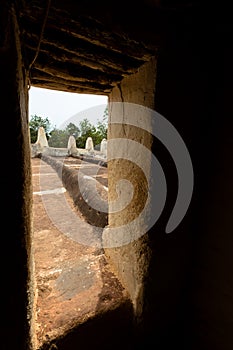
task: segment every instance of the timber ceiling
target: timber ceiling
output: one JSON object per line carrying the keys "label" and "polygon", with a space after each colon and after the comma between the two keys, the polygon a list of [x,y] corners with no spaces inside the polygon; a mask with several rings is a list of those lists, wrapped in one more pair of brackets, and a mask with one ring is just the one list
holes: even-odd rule
{"label": "timber ceiling", "polygon": [[24,0],[19,12],[19,21],[24,54],[30,70],[30,79],[32,86],[72,92],[94,94],[109,94],[113,87],[119,83],[124,77],[135,72],[143,64],[156,54],[170,21],[171,15],[185,7],[180,5],[170,8],[162,7],[159,0],[151,0],[141,1],[139,7],[137,2],[128,2],[120,0],[112,2],[85,0],[87,1],[55,0]]}

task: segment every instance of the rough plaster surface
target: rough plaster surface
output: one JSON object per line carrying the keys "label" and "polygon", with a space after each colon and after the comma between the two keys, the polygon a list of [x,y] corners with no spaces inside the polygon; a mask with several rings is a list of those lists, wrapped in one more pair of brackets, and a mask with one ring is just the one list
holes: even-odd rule
{"label": "rough plaster surface", "polygon": [[[3,203],[2,210],[2,224],[7,230],[2,237],[1,252],[3,270],[1,280],[3,285],[2,294],[1,316],[3,321],[1,339],[1,349],[32,349],[33,322],[32,318],[33,312],[34,287],[32,282],[34,270],[31,246],[31,211],[32,207],[30,155],[28,117],[28,96],[26,76],[26,71],[22,57],[21,51],[18,25],[14,7],[6,1],[1,1],[0,49],[1,101],[2,113],[4,117],[2,121],[2,128],[6,129],[10,122],[13,132],[11,146],[14,162],[9,158],[9,152],[2,156],[1,161],[7,169],[7,175],[2,180],[4,184],[2,194],[2,199],[6,190],[6,199]],[[13,174],[13,182],[9,174]]]}
{"label": "rough plaster surface", "polygon": [[43,127],[39,127],[38,131],[36,144],[37,144],[41,147],[48,147],[48,143],[45,131]]}
{"label": "rough plaster surface", "polygon": [[[137,317],[139,317],[143,307],[143,282],[147,275],[147,269],[149,265],[150,255],[150,251],[147,244],[147,233],[140,238],[128,244],[113,248],[105,248],[106,256],[114,271],[128,291],[132,299]],[[108,162],[109,202],[116,200],[117,195],[116,190],[116,183],[121,179],[128,180],[133,186],[133,197],[131,203],[124,209],[117,213],[109,213],[109,227],[121,226],[124,231],[124,225],[128,222],[136,218],[143,208],[147,198],[148,186],[144,173],[136,164],[126,159],[113,159]],[[139,68],[138,72],[122,80],[121,84],[112,90],[109,98],[110,114],[110,121],[114,113],[120,113],[117,109],[112,108],[111,102],[128,102],[145,106],[152,109],[154,105],[155,82],[156,70],[156,61],[154,57],[150,62]],[[132,140],[142,144],[150,150],[152,146],[152,136],[147,132],[139,128],[123,124],[113,125],[109,124],[108,136],[109,140],[116,138],[123,138]],[[137,149],[135,149],[135,157],[141,157],[137,153]]]}

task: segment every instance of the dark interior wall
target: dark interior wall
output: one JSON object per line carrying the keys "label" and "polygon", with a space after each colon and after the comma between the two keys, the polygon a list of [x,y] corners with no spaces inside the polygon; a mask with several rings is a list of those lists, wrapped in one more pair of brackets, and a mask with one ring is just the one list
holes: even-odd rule
{"label": "dark interior wall", "polygon": [[30,286],[30,270],[32,266],[30,249],[31,221],[30,217],[31,207],[31,174],[28,129],[28,118],[27,111],[28,107],[27,90],[25,75],[25,69],[22,61],[19,34],[14,8],[9,1],[2,1],[0,8],[0,62],[1,120],[2,140],[1,167],[1,197],[2,201],[1,212],[1,294],[1,329],[0,346],[1,350],[23,349],[27,350],[31,348],[29,319],[33,290]]}
{"label": "dark interior wall", "polygon": [[170,25],[173,29],[168,36],[165,44],[158,57],[155,109],[170,121],[179,132],[189,150],[194,170],[194,190],[191,204],[184,219],[174,232],[166,235],[164,229],[173,206],[177,189],[177,178],[173,162],[164,147],[155,140],[154,151],[163,166],[168,181],[168,197],[164,213],[150,233],[151,245],[154,253],[150,269],[150,278],[147,282],[147,291],[145,315],[145,339],[152,342],[160,349],[166,349],[175,344],[180,348],[191,349],[218,349],[229,350],[233,348],[233,221],[232,217],[233,207],[232,181],[233,177],[232,153],[233,149],[232,118],[233,38],[230,18],[219,10],[214,13],[204,12],[178,18]]}
{"label": "dark interior wall", "polygon": [[[197,208],[195,212],[197,220],[194,231],[197,232],[196,249],[193,272],[194,276],[191,293],[193,305],[193,329],[197,336],[195,340],[194,348],[207,349],[205,348],[231,350],[233,346],[233,228],[233,161],[233,102],[232,98],[233,94],[232,82],[233,78],[233,32],[224,31],[225,24],[222,23],[221,31],[217,31],[214,40],[210,41],[209,49],[206,55],[205,64],[208,75],[208,90],[206,102],[209,110],[204,123],[200,122],[204,129],[201,145],[203,146],[199,156],[196,156],[196,164],[200,158],[202,160],[197,168],[199,176],[196,190],[198,197],[196,201]],[[216,53],[216,43],[219,49]]]}

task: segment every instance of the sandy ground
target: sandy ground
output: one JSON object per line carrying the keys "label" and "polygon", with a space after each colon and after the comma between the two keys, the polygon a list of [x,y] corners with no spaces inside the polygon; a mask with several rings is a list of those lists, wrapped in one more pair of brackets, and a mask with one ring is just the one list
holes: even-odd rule
{"label": "sandy ground", "polygon": [[[90,317],[121,302],[124,298],[125,292],[118,280],[110,270],[104,256],[103,251],[98,244],[98,239],[86,239],[89,235],[93,238],[93,233],[91,227],[87,225],[84,219],[74,206],[73,202],[56,173],[51,167],[39,158],[32,158],[33,202],[33,243],[37,289],[38,290],[36,310],[37,316],[37,330],[38,348],[45,342],[60,336],[76,325],[84,322]],[[97,175],[93,165],[86,165],[86,170],[107,187],[107,168],[103,169]],[[68,157],[64,162],[69,166],[79,168],[79,161]]]}

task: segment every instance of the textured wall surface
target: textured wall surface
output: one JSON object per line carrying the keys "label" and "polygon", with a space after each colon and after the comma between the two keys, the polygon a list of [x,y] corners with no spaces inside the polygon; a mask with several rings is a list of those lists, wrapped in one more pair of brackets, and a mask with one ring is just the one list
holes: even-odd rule
{"label": "textured wall surface", "polygon": [[34,288],[32,284],[33,272],[33,267],[31,247],[31,175],[28,118],[28,101],[26,73],[22,59],[19,35],[19,30],[14,8],[10,6],[9,2],[4,1],[1,5],[1,38],[2,38],[0,50],[1,100],[2,124],[3,130],[9,130],[9,126],[14,133],[11,140],[13,163],[8,152],[2,155],[1,161],[8,170],[8,174],[1,174],[1,179],[4,184],[2,194],[3,201],[2,218],[2,225],[5,229],[1,239],[1,266],[4,267],[1,276],[2,286],[2,298],[4,302],[1,308],[1,317],[3,321],[1,329],[2,333],[0,348],[5,349],[30,349],[32,340],[30,336],[34,326],[30,323],[32,316]]}
{"label": "textured wall surface", "polygon": [[[114,88],[109,98],[110,119],[109,132],[108,136],[109,140],[119,138],[124,138],[129,144],[132,140],[139,144],[143,145],[150,150],[152,145],[152,136],[146,131],[138,127],[124,124],[111,124],[111,118],[116,117],[115,113],[123,113],[119,118],[124,120],[124,113],[128,113],[127,110],[127,104],[120,110],[114,106],[114,102],[123,102],[142,105],[153,109],[155,86],[156,59],[153,59],[141,67],[138,72],[124,79],[118,87]],[[141,157],[140,149],[136,147],[133,156],[132,160],[126,159],[128,154],[123,154],[121,159],[109,159],[108,168],[109,194],[109,201],[115,201],[117,197],[116,188],[118,182],[122,179],[129,181],[133,186],[133,194],[132,201],[123,209],[119,212],[114,212],[109,214],[109,227],[118,227],[122,226],[122,236],[131,235],[127,230],[127,223],[137,218],[144,206],[147,199],[148,191],[148,184],[143,171],[133,160]],[[110,263],[120,279],[129,292],[134,303],[136,314],[140,313],[141,305],[143,302],[143,282],[146,275],[150,256],[150,252],[147,243],[147,234],[126,244],[119,243],[119,247],[110,247],[112,243],[108,241],[105,251]],[[150,172],[150,158],[147,164],[147,171]],[[124,200],[124,193],[121,193],[121,199]],[[134,115],[130,116],[134,119]]]}

